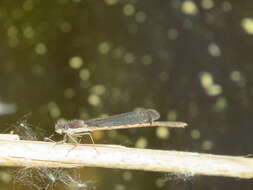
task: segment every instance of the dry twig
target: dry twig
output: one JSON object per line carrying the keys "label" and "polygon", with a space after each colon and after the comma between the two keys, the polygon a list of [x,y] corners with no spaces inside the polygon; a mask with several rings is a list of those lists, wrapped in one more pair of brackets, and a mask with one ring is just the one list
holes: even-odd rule
{"label": "dry twig", "polygon": [[226,156],[175,151],[155,150],[145,149],[129,148],[121,146],[111,145],[96,145],[96,151],[92,145],[78,145],[73,149],[74,145],[70,144],[63,144],[55,145],[55,143],[35,141],[29,141],[6,139],[0,139],[0,166],[36,167],[46,167],[51,168],[61,167],[66,168],[90,166],[91,167],[117,168],[164,172],[168,172],[176,174],[191,175],[201,175],[222,176],[244,178],[253,178],[253,159],[249,158],[234,156]]}

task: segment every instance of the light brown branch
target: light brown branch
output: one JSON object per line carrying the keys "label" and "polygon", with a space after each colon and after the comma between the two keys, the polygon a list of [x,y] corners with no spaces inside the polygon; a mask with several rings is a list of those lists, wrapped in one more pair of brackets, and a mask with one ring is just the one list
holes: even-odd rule
{"label": "light brown branch", "polygon": [[92,145],[79,145],[74,148],[74,145],[68,144],[61,144],[55,145],[55,143],[32,141],[10,140],[2,140],[0,142],[0,166],[36,167],[63,167],[67,168],[76,167],[83,167],[85,166],[96,167],[129,169],[164,172],[168,172],[176,174],[191,175],[203,175],[222,176],[244,178],[253,178],[253,159],[249,158],[232,156],[224,156],[207,154],[173,151],[127,148],[122,146],[110,145],[96,145],[96,151]]}

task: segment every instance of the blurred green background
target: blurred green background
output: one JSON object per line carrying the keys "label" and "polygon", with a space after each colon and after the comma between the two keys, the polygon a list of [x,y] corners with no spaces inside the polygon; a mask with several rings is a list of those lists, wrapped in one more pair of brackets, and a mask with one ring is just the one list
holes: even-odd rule
{"label": "blurred green background", "polygon": [[[16,1],[0,0],[0,127],[3,132],[9,124],[14,123],[26,113],[30,113],[29,122],[35,126],[42,128],[48,136],[53,133],[55,121],[59,118],[71,119],[76,118],[86,119],[130,111],[136,108],[153,108],[161,112],[161,120],[177,120],[187,122],[190,126],[186,129],[173,129],[157,128],[122,130],[94,133],[96,143],[119,144],[123,146],[201,152],[231,155],[247,155],[252,153],[253,131],[252,127],[253,65],[253,2],[249,0],[242,1],[226,0],[105,0],[98,1],[92,0],[26,0]],[[133,190],[142,189],[148,190],[159,189],[238,189],[251,190],[253,186],[251,180],[237,180],[229,178],[213,177],[174,178],[169,175],[162,173],[91,168],[78,170],[82,175],[81,179],[88,182],[89,189]],[[12,174],[4,168],[0,168],[0,189],[12,189]],[[25,186],[18,189],[27,189]]]}

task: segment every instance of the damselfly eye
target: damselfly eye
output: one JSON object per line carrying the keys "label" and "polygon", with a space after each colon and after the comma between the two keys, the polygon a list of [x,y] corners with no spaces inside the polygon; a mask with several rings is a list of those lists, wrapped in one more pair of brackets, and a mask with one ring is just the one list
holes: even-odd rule
{"label": "damselfly eye", "polygon": [[69,129],[69,126],[68,125],[64,125],[63,127],[65,130]]}

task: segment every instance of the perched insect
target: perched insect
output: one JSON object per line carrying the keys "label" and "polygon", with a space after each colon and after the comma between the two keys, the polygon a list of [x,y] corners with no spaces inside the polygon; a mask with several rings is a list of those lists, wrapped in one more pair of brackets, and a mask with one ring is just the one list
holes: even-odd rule
{"label": "perched insect", "polygon": [[58,121],[55,126],[55,132],[59,134],[64,134],[64,140],[66,140],[67,135],[72,141],[77,142],[74,137],[79,137],[85,135],[89,135],[94,145],[95,144],[93,139],[91,135],[91,132],[99,130],[105,130],[122,129],[142,127],[164,126],[167,127],[177,127],[182,128],[188,125],[183,122],[158,121],[154,121],[160,119],[160,114],[156,110],[152,109],[140,109],[142,110],[124,113],[111,116],[104,118],[98,118],[86,120],[72,120],[65,123]]}

